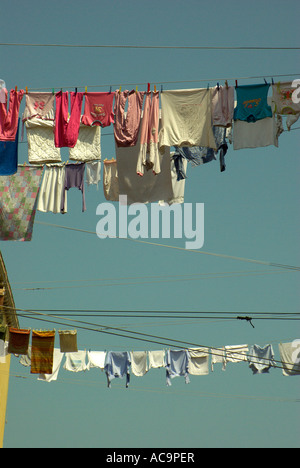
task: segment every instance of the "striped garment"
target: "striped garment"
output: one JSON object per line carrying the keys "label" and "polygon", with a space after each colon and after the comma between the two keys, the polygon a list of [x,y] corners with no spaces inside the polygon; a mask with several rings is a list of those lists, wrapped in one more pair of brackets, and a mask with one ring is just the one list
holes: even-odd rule
{"label": "striped garment", "polygon": [[32,335],[31,365],[31,374],[53,374],[53,359],[54,349],[55,335],[55,331],[39,331],[33,330]]}

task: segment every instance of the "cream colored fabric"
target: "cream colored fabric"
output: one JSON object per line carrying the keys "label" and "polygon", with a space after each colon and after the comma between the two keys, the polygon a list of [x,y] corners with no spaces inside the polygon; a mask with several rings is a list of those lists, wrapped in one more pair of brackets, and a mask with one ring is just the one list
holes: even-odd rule
{"label": "cream colored fabric", "polygon": [[187,89],[185,90],[180,90],[164,91],[161,95],[161,118],[162,122],[159,137],[159,149],[164,152],[164,147],[179,146],[202,146],[217,149],[212,129],[211,94],[211,89]]}
{"label": "cream colored fabric", "polygon": [[[38,201],[37,206],[37,210],[45,212],[61,213],[61,206],[62,194],[64,189],[65,175],[65,164],[60,165],[47,165],[45,169],[42,182],[40,189]],[[67,190],[65,194],[64,212],[67,212]]]}
{"label": "cream colored fabric", "polygon": [[22,117],[23,121],[29,119],[36,117],[44,119],[49,119],[54,120],[55,118],[54,110],[55,94],[51,93],[35,92],[31,92],[26,95],[26,104],[24,112]]}
{"label": "cream colored fabric", "polygon": [[110,160],[105,160],[103,166],[103,187],[105,198],[110,201],[119,201],[119,189],[118,174],[117,161],[114,159]]}
{"label": "cream colored fabric", "polygon": [[233,127],[233,146],[234,150],[249,148],[253,148],[264,147],[272,145],[278,147],[278,141],[277,130],[275,118],[274,116],[249,123],[245,121],[235,120]]}
{"label": "cream colored fabric", "polygon": [[54,140],[54,122],[50,120],[44,120],[36,118],[25,121],[25,125],[27,133],[28,147],[28,159],[29,163],[34,164],[57,162],[61,162],[61,156],[60,149],[55,147]]}
{"label": "cream colored fabric", "polygon": [[189,370],[189,374],[194,375],[208,375],[209,373],[209,350],[206,348],[190,348],[192,349],[188,349],[189,355],[189,364],[188,368]]}
{"label": "cream colored fabric", "polygon": [[86,162],[101,159],[101,126],[96,126],[92,127],[81,124],[80,126],[78,138],[77,142],[74,148],[69,148],[69,156],[71,160],[81,161]]}
{"label": "cream colored fabric", "polygon": [[141,377],[145,375],[148,371],[149,369],[147,359],[147,352],[145,351],[134,351],[136,352],[131,352],[131,367],[132,373],[136,376]]}
{"label": "cream colored fabric", "polygon": [[154,368],[159,368],[164,367],[165,363],[165,351],[163,350],[159,350],[161,351],[150,351],[148,352],[149,364],[149,369]]}

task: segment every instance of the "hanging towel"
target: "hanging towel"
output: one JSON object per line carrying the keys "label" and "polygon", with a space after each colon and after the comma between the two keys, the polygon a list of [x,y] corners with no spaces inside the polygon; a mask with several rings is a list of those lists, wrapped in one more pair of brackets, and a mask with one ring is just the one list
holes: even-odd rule
{"label": "hanging towel", "polygon": [[188,349],[189,354],[189,358],[188,371],[190,375],[208,375],[209,373],[209,352],[208,348],[192,348]]}
{"label": "hanging towel", "polygon": [[[55,127],[55,146],[59,148],[64,147],[74,148],[78,138],[81,116],[81,111],[84,93],[80,92],[61,92],[56,93],[56,104]],[[68,117],[69,111],[69,93],[70,95],[70,117]]]}
{"label": "hanging towel", "polygon": [[248,358],[249,366],[254,374],[269,373],[270,368],[275,365],[274,358],[274,352],[272,347],[273,346],[269,344],[262,347],[256,344],[250,347],[249,352]]}
{"label": "hanging towel", "polygon": [[280,358],[283,368],[282,372],[284,376],[291,376],[300,375],[300,340],[298,339],[292,342],[282,343],[278,344],[279,348]]}
{"label": "hanging towel", "polygon": [[145,171],[146,170],[151,170],[156,175],[161,172],[160,165],[160,160],[158,148],[159,113],[159,92],[154,92],[151,101],[151,91],[146,95],[142,121],[141,119],[140,142],[140,146],[136,171],[138,175],[143,176]]}
{"label": "hanging towel", "polygon": [[18,144],[19,126],[16,134],[15,141],[10,141],[4,142],[0,141],[0,176],[9,176],[17,173],[18,167]]}
{"label": "hanging towel", "polygon": [[106,200],[113,201],[119,201],[119,184],[118,175],[117,162],[114,158],[110,160],[104,160],[103,167],[103,189]]}
{"label": "hanging towel", "polygon": [[23,355],[27,355],[28,353],[29,344],[30,338],[30,330],[26,329],[19,329],[11,327],[9,330],[9,341],[8,352],[11,354]]}
{"label": "hanging towel", "polygon": [[81,124],[79,131],[78,139],[74,148],[69,148],[69,158],[72,160],[85,162],[95,160],[101,159],[101,127],[91,127]]}
{"label": "hanging towel", "polygon": [[234,87],[227,87],[220,86],[216,87],[212,90],[212,123],[214,126],[231,127],[232,123],[234,111]]}
{"label": "hanging towel", "polygon": [[248,360],[248,351],[249,353],[248,345],[235,345],[231,346],[225,346],[225,356],[224,367],[225,369],[228,362],[236,363],[240,362],[244,362]]}
{"label": "hanging towel", "polygon": [[19,166],[16,175],[0,177],[0,240],[8,240],[31,241],[33,232],[33,228],[37,203],[37,197],[42,177],[42,168],[34,168],[27,166]]}
{"label": "hanging towel", "polygon": [[55,116],[54,109],[55,96],[53,93],[45,92],[30,92],[25,95],[26,101],[25,108],[22,118],[23,121],[34,118],[54,120]]}
{"label": "hanging towel", "polygon": [[164,152],[165,147],[178,146],[203,146],[217,149],[212,129],[211,98],[211,94],[210,89],[189,89],[183,90],[164,91],[161,95],[161,117],[162,123],[159,135],[159,149]]}
{"label": "hanging towel", "polygon": [[165,351],[163,350],[159,351],[148,351],[149,365],[149,369],[154,368],[161,368],[165,366]]}
{"label": "hanging towel", "polygon": [[13,90],[10,91],[9,103],[9,107],[7,111],[7,97],[8,93],[6,89],[4,90],[5,96],[5,103],[0,103],[0,141],[15,141],[16,135],[18,128],[18,122],[20,105],[24,94],[24,90],[17,91]]}
{"label": "hanging towel", "polygon": [[165,361],[166,372],[167,386],[171,386],[171,379],[181,376],[185,378],[185,382],[186,384],[190,383],[188,366],[189,362],[189,355],[187,350],[168,350],[166,354],[166,363]]}
{"label": "hanging towel", "polygon": [[104,351],[88,351],[88,357],[87,370],[89,370],[92,368],[99,368],[103,371],[105,366],[105,362],[106,352]]}
{"label": "hanging towel", "polygon": [[270,84],[256,84],[252,85],[237,86],[236,89],[237,100],[237,104],[234,110],[234,121],[239,120],[248,122],[248,123],[257,121],[268,117],[271,118],[273,114],[271,106],[268,103],[268,95]]}
{"label": "hanging towel", "polygon": [[28,161],[32,164],[41,164],[61,162],[61,154],[60,149],[55,147],[54,140],[54,122],[50,120],[44,120],[36,118],[25,121],[25,126],[27,135],[28,147]]}
{"label": "hanging towel", "polygon": [[106,127],[111,125],[114,121],[113,107],[114,93],[108,92],[85,92],[85,98],[84,113],[81,120],[84,125],[91,126],[97,126]]}
{"label": "hanging towel", "polygon": [[101,161],[92,161],[86,163],[86,182],[88,186],[92,185],[96,185],[98,190],[98,183],[100,182],[101,178]]}
{"label": "hanging towel", "polygon": [[64,188],[62,193],[61,208],[61,213],[66,213],[66,206],[65,202],[66,192],[71,188],[76,188],[82,192],[82,212],[86,211],[85,196],[85,188],[84,179],[85,167],[85,163],[78,164],[67,164],[65,170],[65,175]]}
{"label": "hanging towel", "polygon": [[86,362],[86,350],[82,351],[79,351],[75,353],[66,353],[66,360],[64,365],[64,369],[71,372],[77,372],[86,371],[87,367]]}
{"label": "hanging towel", "polygon": [[[61,208],[62,196],[64,188],[65,180],[65,165],[63,164],[58,165],[46,165],[42,182],[39,194],[37,206],[37,210],[45,212],[61,213]],[[65,193],[65,197],[64,212],[67,213],[67,193]]]}
{"label": "hanging towel", "polygon": [[225,351],[224,347],[220,348],[214,348],[210,350],[211,354],[211,367],[212,373],[214,370],[214,364],[219,363],[223,364],[222,370],[224,371],[225,369],[224,362],[225,364]]}
{"label": "hanging towel", "polygon": [[130,356],[129,352],[115,352],[109,351],[106,356],[105,361],[105,367],[104,367],[107,377],[108,386],[110,389],[112,380],[116,378],[122,378],[120,379],[126,378],[126,388],[128,388],[130,381],[130,367],[131,363]]}
{"label": "hanging towel", "polygon": [[138,377],[142,377],[143,376],[147,373],[149,369],[147,359],[147,352],[145,351],[135,351],[130,353],[131,359],[131,370],[134,375]]}
{"label": "hanging towel", "polygon": [[63,353],[69,353],[78,352],[77,343],[77,331],[75,330],[59,330],[60,350]]}
{"label": "hanging towel", "polygon": [[[115,98],[114,111],[115,115],[114,132],[115,142],[118,147],[126,147],[135,146],[137,143],[140,126],[143,103],[145,92],[137,92],[134,90],[130,91],[126,90],[122,92],[117,91],[115,93]],[[128,108],[125,118],[125,106],[128,100]]]}
{"label": "hanging towel", "polygon": [[53,359],[55,336],[55,331],[41,331],[33,330],[32,333],[31,363],[31,374],[53,374]]}
{"label": "hanging towel", "polygon": [[56,381],[57,380],[63,357],[64,357],[64,353],[61,353],[60,349],[55,348],[54,350],[53,359],[53,370],[52,374],[40,374],[38,378],[38,380],[48,382]]}

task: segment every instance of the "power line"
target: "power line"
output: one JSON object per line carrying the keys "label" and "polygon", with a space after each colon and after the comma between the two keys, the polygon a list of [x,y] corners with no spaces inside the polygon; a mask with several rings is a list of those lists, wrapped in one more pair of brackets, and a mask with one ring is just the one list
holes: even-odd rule
{"label": "power line", "polygon": [[184,46],[142,45],[121,45],[87,44],[57,44],[52,43],[48,44],[38,43],[0,43],[0,46],[27,47],[46,47],[69,48],[104,48],[111,49],[117,48],[126,49],[163,49],[170,50],[168,49],[181,50],[300,50],[300,47],[292,47],[260,46]]}

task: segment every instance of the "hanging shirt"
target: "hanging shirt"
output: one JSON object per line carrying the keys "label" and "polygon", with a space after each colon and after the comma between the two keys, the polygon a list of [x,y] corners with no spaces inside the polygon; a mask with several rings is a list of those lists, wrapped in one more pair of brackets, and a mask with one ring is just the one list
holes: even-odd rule
{"label": "hanging shirt", "polygon": [[84,125],[91,126],[97,126],[106,127],[111,125],[114,121],[114,116],[112,108],[113,106],[114,93],[108,92],[89,92],[85,94],[85,100],[84,113],[82,117],[81,121]]}
{"label": "hanging shirt", "polygon": [[249,351],[248,346],[249,345],[234,345],[232,346],[225,346],[225,355],[224,368],[226,368],[227,363],[230,362],[234,363],[243,362],[247,361],[248,357],[247,356]]}
{"label": "hanging shirt", "polygon": [[214,370],[214,364],[218,363],[223,364],[222,369],[224,372],[225,370],[225,351],[224,347],[220,348],[215,348],[211,349],[211,367],[212,373]]}
{"label": "hanging shirt", "polygon": [[240,120],[248,122],[255,122],[259,120],[263,119],[267,117],[272,117],[272,109],[268,102],[268,98],[267,98],[270,86],[269,84],[257,84],[253,85],[236,86],[237,104],[234,110],[234,120]]}
{"label": "hanging shirt", "polygon": [[80,164],[66,164],[64,187],[62,195],[61,206],[61,213],[65,213],[65,193],[71,188],[75,188],[79,189],[82,193],[82,212],[86,211],[85,196],[84,174],[85,168],[85,162]]}
{"label": "hanging shirt", "polygon": [[166,354],[166,361],[165,365],[166,369],[166,373],[167,385],[171,387],[171,379],[181,376],[185,378],[185,382],[186,384],[190,383],[188,367],[189,363],[189,355],[187,350],[168,350]]}
{"label": "hanging shirt", "polygon": [[19,124],[18,129],[16,134],[15,141],[6,141],[4,142],[0,141],[0,176],[9,176],[17,173],[18,167],[18,144]]}
{"label": "hanging shirt", "polygon": [[111,381],[116,378],[122,378],[120,379],[126,378],[126,388],[128,388],[130,381],[130,369],[131,363],[130,356],[129,352],[115,352],[109,351],[106,356],[105,361],[105,366],[104,368],[107,376],[108,386],[110,389],[111,385]]}
{"label": "hanging shirt", "polygon": [[55,94],[47,92],[46,93],[40,92],[30,92],[25,95],[26,102],[24,111],[22,119],[23,121],[34,118],[54,120],[54,110]]}
{"label": "hanging shirt", "polygon": [[88,357],[87,370],[89,370],[92,368],[99,368],[104,371],[106,352],[104,351],[88,351]]}
{"label": "hanging shirt", "polygon": [[149,369],[154,368],[160,368],[165,366],[165,352],[164,350],[160,350],[158,351],[148,351],[149,365]]}
{"label": "hanging shirt", "polygon": [[269,368],[275,365],[274,358],[274,354],[273,350],[272,345],[269,344],[263,347],[262,347],[256,344],[250,347],[249,352],[248,358],[249,366],[252,370],[253,374],[269,373]]}
{"label": "hanging shirt", "polygon": [[131,359],[131,369],[133,374],[138,377],[144,376],[148,371],[149,369],[147,359],[147,352],[145,351],[135,351],[130,353]]}
{"label": "hanging shirt", "polygon": [[178,146],[203,146],[217,149],[212,129],[211,98],[211,93],[209,89],[189,89],[183,90],[164,91],[161,95],[161,118],[162,122],[161,129],[159,133],[159,149],[164,152],[165,147]]}
{"label": "hanging shirt", "polygon": [[219,126],[228,127],[232,125],[233,116],[234,110],[234,87],[226,87],[220,86],[219,88],[217,87],[212,90],[212,122],[213,126]]}
{"label": "hanging shirt", "polygon": [[18,128],[18,121],[20,105],[24,94],[24,90],[17,91],[13,90],[10,91],[9,102],[9,107],[7,111],[7,97],[8,93],[5,88],[5,102],[0,104],[0,141],[15,141],[16,135]]}
{"label": "hanging shirt", "polygon": [[[56,104],[55,127],[55,146],[60,148],[63,147],[67,147],[74,148],[78,138],[81,116],[81,111],[83,99],[83,93],[65,92],[61,92],[56,93]],[[69,116],[69,93],[70,95],[70,100],[71,104],[70,117]]]}
{"label": "hanging shirt", "polygon": [[100,182],[101,178],[101,161],[89,161],[91,162],[86,162],[86,182],[88,186],[92,185],[96,185],[98,190],[98,183]]}
{"label": "hanging shirt", "polygon": [[[137,92],[133,90],[131,91],[126,90],[123,92],[116,91],[115,95],[114,114],[115,112],[114,134],[116,145],[119,147],[127,147],[136,146],[140,127],[142,109],[145,92]],[[125,118],[125,107],[128,100],[128,108]]]}
{"label": "hanging shirt", "polygon": [[299,339],[292,342],[283,343],[279,343],[279,350],[281,363],[283,368],[282,372],[284,376],[291,376],[300,375],[300,341]]}

